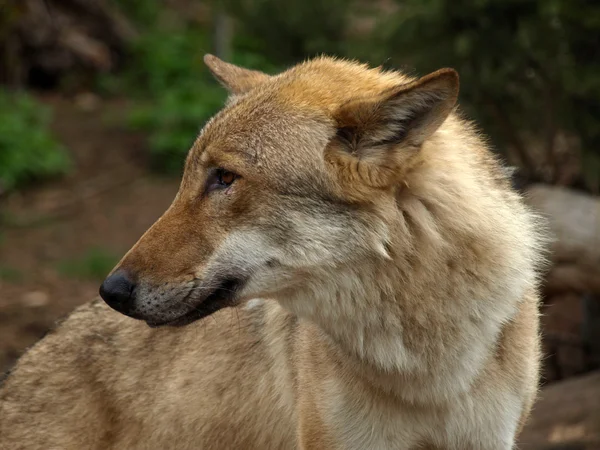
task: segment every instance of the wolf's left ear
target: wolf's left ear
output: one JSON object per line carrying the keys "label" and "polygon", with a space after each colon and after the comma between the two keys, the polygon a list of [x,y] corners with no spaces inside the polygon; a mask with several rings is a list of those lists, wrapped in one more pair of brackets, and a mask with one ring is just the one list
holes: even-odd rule
{"label": "wolf's left ear", "polygon": [[243,68],[223,61],[215,56],[207,53],[204,57],[204,61],[215,78],[233,95],[244,93],[268,80],[270,76],[262,72]]}
{"label": "wolf's left ear", "polygon": [[329,161],[340,168],[341,180],[346,180],[354,185],[357,177],[365,184],[372,187],[383,187],[391,184],[403,160],[413,154],[441,125],[453,110],[457,100],[459,88],[459,77],[454,69],[442,69],[414,81],[393,87],[374,97],[356,99],[343,104],[334,115],[338,133],[329,145]]}
{"label": "wolf's left ear", "polygon": [[353,100],[343,105],[338,112],[336,119],[340,135],[347,138],[348,143],[354,147],[354,151],[371,146],[402,144],[418,146],[437,130],[453,109],[458,97],[459,83],[458,73],[452,69],[442,69],[409,83],[393,87],[375,98]]}

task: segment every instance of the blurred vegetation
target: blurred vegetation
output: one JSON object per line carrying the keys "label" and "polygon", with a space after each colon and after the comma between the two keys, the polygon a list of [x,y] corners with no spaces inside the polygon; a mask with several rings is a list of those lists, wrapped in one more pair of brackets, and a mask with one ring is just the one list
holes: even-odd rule
{"label": "blurred vegetation", "polygon": [[318,1],[290,0],[286,1],[268,0],[225,0],[226,9],[237,21],[238,27],[237,31],[244,39],[246,49],[265,55],[269,60],[293,65],[309,56],[320,54],[343,55],[348,53],[348,41],[347,30],[357,0],[338,0]]}
{"label": "blurred vegetation", "polygon": [[82,279],[101,280],[109,273],[119,260],[119,257],[101,248],[89,248],[85,254],[78,258],[63,261],[59,263],[58,268],[59,272],[66,276]]}
{"label": "blurred vegetation", "polygon": [[[227,94],[212,78],[202,60],[203,55],[211,50],[210,33],[206,25],[192,20],[184,20],[180,17],[166,23],[162,22],[156,8],[145,1],[122,1],[124,11],[129,11],[136,20],[144,23],[144,31],[132,47],[129,61],[122,73],[103,78],[100,83],[101,88],[109,93],[130,95],[137,100],[136,105],[130,113],[128,123],[134,129],[145,131],[148,135],[149,149],[153,166],[157,171],[179,174],[185,156],[203,124],[223,106]],[[245,47],[244,39],[233,42],[232,62],[247,67],[273,71],[274,67],[262,56],[248,48],[238,51],[238,47]]]}
{"label": "blurred vegetation", "polygon": [[155,0],[151,1],[145,0],[110,0],[110,3],[121,11],[129,19],[136,25],[145,27],[150,26],[151,27],[155,25],[160,16],[160,13],[168,9],[164,1],[162,0]]}
{"label": "blurred vegetation", "polygon": [[22,281],[24,277],[23,273],[19,270],[15,268],[7,266],[0,265],[0,280],[14,283]]}
{"label": "blurred vegetation", "polygon": [[[214,50],[211,19],[203,21],[180,17],[164,20],[165,8],[160,9],[159,2],[145,2],[141,0],[113,0],[121,9],[144,30],[133,47],[124,72],[101,80],[101,86],[106,92],[133,95],[138,101],[129,118],[131,128],[147,132],[152,164],[155,169],[168,173],[179,173],[185,156],[202,125],[224,105],[227,94],[214,80],[205,67],[201,56]],[[209,3],[215,13],[227,12],[235,21],[236,29],[229,43],[228,55],[231,62],[246,67],[273,73],[309,55],[323,52],[343,54],[344,37],[348,7],[354,0],[335,0],[330,2],[300,1],[280,2],[271,0],[248,1],[231,0],[221,3],[215,2]]]}
{"label": "blurred vegetation", "polygon": [[[585,0],[477,0],[399,0],[377,4],[355,0],[316,1],[312,0],[227,0],[224,7],[236,23],[231,45],[232,61],[269,72],[317,54],[328,53],[406,69],[420,75],[447,65],[460,71],[462,82],[461,103],[467,116],[476,120],[492,138],[496,148],[522,169],[522,174],[529,180],[571,185],[597,191],[600,186],[600,49],[596,42],[600,31],[600,4]],[[169,170],[176,169],[199,128],[221,105],[225,96],[206,75],[200,60],[201,54],[210,49],[210,23],[188,23],[175,33],[151,25],[137,45],[130,65],[137,73],[130,74],[135,85],[144,91],[147,106],[133,113],[131,124],[150,132],[150,150],[159,157],[159,166]],[[358,23],[366,17],[373,19],[367,31],[359,30]]]}
{"label": "blurred vegetation", "polygon": [[24,92],[10,92],[6,90],[0,89],[0,193],[9,190],[20,187],[34,180],[66,173],[70,167],[70,161],[64,149],[54,138],[49,131],[50,112],[46,107]]}
{"label": "blurred vegetation", "polygon": [[186,27],[182,30],[169,30],[153,29],[142,35],[131,51],[131,62],[127,66],[123,74],[104,80],[104,88],[113,93],[127,94],[137,100],[136,105],[130,113],[128,121],[132,128],[147,132],[149,149],[154,168],[162,172],[176,173],[180,171],[183,159],[203,123],[207,120],[223,105],[226,95],[209,78],[205,71],[201,57],[203,49],[208,49],[206,33],[192,27]]}
{"label": "blurred vegetation", "polygon": [[[105,0],[120,10],[137,31],[137,36],[129,42],[125,58],[112,74],[98,76],[97,85],[101,93],[129,97],[136,101],[127,125],[146,132],[154,168],[169,173],[179,173],[185,155],[201,127],[223,104],[226,94],[209,75],[202,62],[202,54],[221,50],[231,62],[272,73],[311,56],[323,53],[359,59],[421,75],[444,66],[456,67],[461,76],[461,106],[467,117],[475,119],[492,139],[496,149],[521,168],[525,179],[572,186],[596,192],[600,189],[600,47],[597,43],[600,32],[600,3],[589,0],[392,0],[378,1],[356,0],[290,0],[158,1],[136,0]],[[15,141],[10,146],[37,149],[24,152],[11,151],[28,161],[34,151],[48,152],[54,156],[35,157],[36,163],[20,164],[32,171],[55,172],[64,167],[64,157],[50,145],[28,146]],[[19,174],[3,182],[12,185],[25,178]],[[3,132],[1,139],[11,139],[10,134]]]}

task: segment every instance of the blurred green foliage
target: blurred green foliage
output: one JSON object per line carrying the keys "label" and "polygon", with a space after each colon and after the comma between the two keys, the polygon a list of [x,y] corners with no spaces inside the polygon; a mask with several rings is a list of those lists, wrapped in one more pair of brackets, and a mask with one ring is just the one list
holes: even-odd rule
{"label": "blurred green foliage", "polygon": [[[324,2],[313,0],[227,0],[223,2],[208,2],[206,10],[214,15],[217,5],[235,19],[234,35],[231,45],[232,62],[271,73],[315,54],[327,53],[395,67],[421,74],[446,66],[456,67],[461,76],[461,105],[467,116],[476,119],[500,151],[511,147],[529,179],[557,182],[561,159],[557,149],[558,136],[564,132],[581,139],[583,167],[575,183],[597,186],[600,182],[600,47],[597,42],[600,31],[600,3],[587,0],[400,0],[382,5],[356,0],[335,0]],[[169,172],[178,170],[185,154],[203,123],[220,108],[227,94],[211,80],[201,61],[202,54],[211,50],[210,23],[188,18],[179,21],[159,20],[173,13],[163,2],[146,2],[142,0],[113,0],[144,29],[141,39],[135,44],[125,73],[116,75],[113,88],[134,95],[139,101],[129,120],[133,127],[147,131],[155,166]],[[541,153],[529,151],[533,140],[542,148]],[[364,19],[372,24],[364,29]]]}
{"label": "blurred green foliage", "polygon": [[310,0],[224,0],[227,12],[237,19],[237,32],[243,38],[238,40],[246,45],[241,48],[260,53],[272,61],[290,64],[296,63],[308,57],[323,53],[327,54],[342,55],[347,54],[347,28],[357,0],[330,0],[326,1]]}
{"label": "blurred green foliage", "polygon": [[18,269],[8,266],[0,265],[0,280],[14,283],[22,281],[24,277],[23,272]]}
{"label": "blurred green foliage", "polygon": [[166,9],[165,0],[110,0],[112,4],[116,7],[130,20],[139,26],[153,26],[159,18],[160,13]]}
{"label": "blurred green foliage", "polygon": [[152,164],[159,172],[176,173],[180,171],[184,158],[202,124],[207,120],[223,105],[225,94],[206,74],[201,57],[203,53],[201,49],[208,47],[206,34],[199,30],[189,27],[182,30],[166,30],[154,29],[142,35],[131,51],[131,63],[127,65],[124,73],[104,81],[104,87],[112,91],[125,93],[138,101],[130,114],[128,120],[130,127],[147,132]]}
{"label": "blurred green foliage", "polygon": [[23,92],[10,92],[6,90],[0,90],[0,191],[7,191],[21,186],[36,179],[53,176],[66,173],[71,166],[69,158],[63,148],[49,132],[50,111],[46,107],[29,95]]}
{"label": "blurred green foliage", "polygon": [[87,250],[87,252],[78,258],[63,261],[58,264],[58,269],[61,274],[74,278],[82,279],[101,280],[109,273],[119,260],[119,257],[101,248],[94,247]]}
{"label": "blurred green foliage", "polygon": [[[447,65],[456,68],[461,76],[461,105],[467,116],[476,119],[500,151],[510,148],[529,179],[559,182],[562,161],[557,143],[564,132],[579,139],[581,146],[581,169],[572,183],[597,191],[600,185],[600,3],[589,0],[401,0],[379,3],[360,0],[226,0],[170,2],[165,0],[111,0],[136,27],[139,33],[118,73],[98,78],[100,91],[135,99],[135,106],[128,116],[129,126],[147,133],[153,167],[166,173],[178,173],[188,150],[202,125],[223,106],[227,94],[203,67],[202,55],[213,50],[215,16],[226,12],[233,20],[233,35],[227,52],[232,63],[273,73],[289,65],[321,53],[359,59],[423,74]],[[14,189],[34,179],[63,173],[69,169],[68,156],[48,132],[48,110],[25,94],[0,91],[0,190]],[[533,141],[542,151],[529,151]]]}
{"label": "blurred green foliage", "polygon": [[[180,173],[185,156],[204,123],[222,107],[228,94],[210,75],[202,60],[203,55],[210,51],[210,37],[207,29],[194,22],[181,21],[175,24],[164,25],[152,17],[153,13],[138,10],[133,17],[143,16],[147,22],[142,34],[131,50],[130,60],[123,72],[102,80],[101,87],[108,92],[125,94],[136,99],[136,105],[129,115],[128,123],[132,128],[147,132],[152,165],[158,171],[168,173]],[[274,67],[267,63],[265,58],[256,53],[234,49],[232,58],[233,62],[248,67],[269,70]],[[146,3],[129,0],[129,5],[147,9]]]}

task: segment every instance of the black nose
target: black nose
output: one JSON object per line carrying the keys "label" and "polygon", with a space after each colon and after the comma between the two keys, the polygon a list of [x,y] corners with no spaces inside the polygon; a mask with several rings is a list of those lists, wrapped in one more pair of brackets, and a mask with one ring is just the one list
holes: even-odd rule
{"label": "black nose", "polygon": [[135,284],[123,269],[119,269],[107,277],[102,284],[99,291],[100,295],[110,307],[124,314],[128,314],[130,312],[134,298],[134,292]]}

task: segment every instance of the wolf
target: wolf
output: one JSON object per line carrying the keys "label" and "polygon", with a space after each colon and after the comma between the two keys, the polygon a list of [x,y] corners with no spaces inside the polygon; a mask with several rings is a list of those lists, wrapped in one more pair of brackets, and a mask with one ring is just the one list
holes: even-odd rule
{"label": "wolf", "polygon": [[0,444],[5,450],[144,449],[352,449],[511,450],[536,398],[539,373],[538,282],[545,241],[539,219],[528,210],[478,130],[457,111],[459,76],[453,69],[442,69],[421,78],[326,56],[305,61],[275,76],[246,69],[206,54],[205,63],[230,94],[225,107],[204,126],[188,154],[180,188],[171,206],[128,252],[102,284],[99,298],[76,310],[20,359],[0,390]]}

